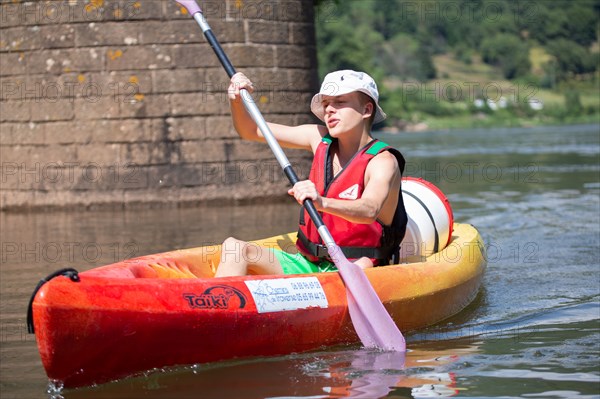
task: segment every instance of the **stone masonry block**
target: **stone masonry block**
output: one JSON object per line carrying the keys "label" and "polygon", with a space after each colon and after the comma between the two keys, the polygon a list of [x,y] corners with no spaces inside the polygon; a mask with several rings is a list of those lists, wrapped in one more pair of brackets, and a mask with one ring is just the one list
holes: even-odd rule
{"label": "stone masonry block", "polygon": [[303,45],[314,46],[316,42],[314,25],[311,23],[290,23],[290,43],[297,45]]}
{"label": "stone masonry block", "polygon": [[204,69],[196,68],[189,69],[180,69],[158,70],[152,72],[152,84],[154,93],[171,93],[195,91],[199,91],[204,90],[205,82],[205,76]]}
{"label": "stone masonry block", "polygon": [[132,46],[130,47],[117,47],[106,49],[106,53],[107,70],[124,70],[147,69],[152,69],[169,68],[173,66],[171,48],[155,45],[147,47]]}
{"label": "stone masonry block", "polygon": [[289,25],[286,23],[277,22],[249,21],[248,24],[248,31],[249,41],[252,43],[289,43]]}
{"label": "stone masonry block", "polygon": [[[68,186],[62,189],[78,191],[85,190],[95,191],[93,195],[97,192],[110,191],[112,192],[124,190],[140,189],[148,187],[148,166],[132,164],[118,164],[102,166],[95,163],[89,163],[79,167],[75,172],[77,179]],[[56,187],[57,190],[62,187]]]}
{"label": "stone masonry block", "polygon": [[173,63],[178,69],[189,68],[196,68],[215,67],[220,66],[219,62],[209,44],[180,44],[172,46],[171,52],[172,50]]}
{"label": "stone masonry block", "polygon": [[74,102],[75,108],[75,116],[77,120],[103,119],[120,118],[119,107],[119,101],[118,97],[108,96],[102,96],[102,97],[90,99],[77,98]]}
{"label": "stone masonry block", "polygon": [[278,46],[276,51],[277,66],[284,68],[308,68],[316,63],[314,52],[309,50],[309,48],[302,46]]}
{"label": "stone masonry block", "polygon": [[273,67],[275,64],[275,47],[268,45],[245,45],[231,44],[223,46],[233,64],[239,68],[246,67]]}
{"label": "stone masonry block", "polygon": [[[164,8],[166,2],[161,1],[125,0],[121,0],[117,1],[111,1],[113,10],[119,10],[116,12],[111,12],[116,21],[128,21],[126,22],[141,20],[145,21],[155,19],[162,19]],[[115,2],[119,5],[114,5]]]}
{"label": "stone masonry block", "polygon": [[26,60],[28,56],[23,52],[16,52],[14,53],[2,53],[0,57],[0,76],[4,76],[25,75],[27,71],[26,70]]}
{"label": "stone masonry block", "polygon": [[74,123],[71,121],[59,121],[61,122],[56,122],[37,124],[44,127],[45,139],[45,144],[48,145],[60,144],[67,145],[80,145],[90,143],[96,133],[96,125],[95,121],[78,121]]}
{"label": "stone masonry block", "polygon": [[74,49],[46,50],[31,53],[27,55],[27,70],[29,74],[36,74],[57,75],[70,72],[79,72],[100,71],[104,69],[104,63],[105,55],[104,50],[93,48],[87,49]]}
{"label": "stone masonry block", "polygon": [[119,22],[113,22],[101,24],[94,22],[83,24],[77,24],[75,28],[76,36],[75,42],[78,47],[107,46],[126,46],[139,44],[139,37],[144,27],[144,22],[131,22],[127,23]]}
{"label": "stone masonry block", "polygon": [[207,119],[206,117],[183,117],[179,118],[167,118],[168,128],[168,135],[169,139],[174,141],[191,140],[200,140],[205,139],[208,137],[213,137],[207,135],[207,131],[205,126]]}
{"label": "stone masonry block", "polygon": [[199,115],[221,115],[229,112],[229,106],[226,94],[218,93],[213,93],[202,92],[198,93],[177,93],[171,95],[171,115],[174,116]]}
{"label": "stone masonry block", "polygon": [[39,27],[32,27],[19,26],[1,30],[2,34],[0,44],[0,51],[5,52],[27,51],[41,48],[42,42],[42,37],[39,33]]}
{"label": "stone masonry block", "polygon": [[146,171],[145,175],[147,176],[148,187],[153,189],[168,188],[175,188],[181,185],[182,165],[180,164],[168,164],[166,165],[153,165],[145,167]]}
{"label": "stone masonry block", "polygon": [[319,91],[320,83],[318,79],[317,72],[316,70],[306,69],[289,69],[287,72],[289,81],[292,82],[293,89],[300,91],[307,91],[312,93],[316,93]]}
{"label": "stone masonry block", "polygon": [[46,49],[61,48],[70,48],[75,46],[75,26],[68,24],[61,24],[59,25],[49,25],[38,27],[33,26],[32,30],[38,28],[35,34],[40,37],[40,48]]}
{"label": "stone masonry block", "polygon": [[59,163],[72,162],[76,162],[76,149],[72,146],[63,146],[59,145],[45,146],[16,145],[9,147],[4,146],[0,147],[2,162],[12,162],[17,163],[28,171],[31,171],[32,176],[36,175],[38,169]]}
{"label": "stone masonry block", "polygon": [[31,104],[31,117],[33,121],[57,121],[72,120],[74,117],[74,103],[73,99],[60,99],[56,101],[47,99],[41,101],[37,101]]}
{"label": "stone masonry block", "polygon": [[303,0],[284,0],[286,1],[274,2],[277,8],[276,10],[277,20],[287,22],[305,22],[312,23],[314,16],[314,8],[312,2]]}
{"label": "stone masonry block", "polygon": [[124,164],[147,165],[152,165],[165,164],[170,162],[171,154],[177,144],[166,142],[156,142],[152,143],[130,143],[123,146],[123,150],[121,153],[121,162]]}
{"label": "stone masonry block", "polygon": [[139,43],[145,45],[150,44],[174,44],[201,43],[205,42],[204,35],[192,18],[187,20],[177,21],[145,21],[139,29]]}
{"label": "stone masonry block", "polygon": [[207,136],[214,139],[221,138],[237,138],[238,136],[233,125],[233,122],[230,116],[209,116],[206,120],[206,128]]}
{"label": "stone masonry block", "polygon": [[181,154],[180,155],[180,162],[186,163],[209,162],[221,162],[226,161],[225,144],[222,140],[202,140],[200,141],[184,141],[180,143]]}
{"label": "stone masonry block", "polygon": [[263,143],[253,142],[242,140],[232,140],[226,142],[228,146],[227,156],[227,160],[244,161],[259,161],[264,160],[269,162],[273,161],[274,157],[269,147]]}
{"label": "stone masonry block", "polygon": [[109,166],[122,164],[126,163],[125,158],[125,144],[107,143],[91,143],[89,144],[79,146],[77,150],[77,161],[80,165],[93,164],[103,168]]}
{"label": "stone masonry block", "polygon": [[119,99],[124,102],[132,102],[140,100],[147,94],[151,94],[153,90],[152,77],[152,72],[144,70],[134,70],[132,71],[115,71],[99,73],[93,73],[86,79],[85,75],[78,75],[82,93],[91,96],[95,94],[109,96]]}
{"label": "stone masonry block", "polygon": [[154,128],[154,120],[150,119],[121,119],[117,120],[105,120],[85,121],[86,127],[81,130],[92,131],[91,140],[98,143],[123,143],[146,142],[155,142],[161,140],[161,133]]}
{"label": "stone masonry block", "polygon": [[26,122],[30,120],[31,116],[30,103],[26,101],[0,101],[0,122]]}
{"label": "stone masonry block", "polygon": [[1,128],[0,141],[0,146],[23,145],[41,145],[45,143],[46,131],[46,124],[34,123],[35,122],[25,123],[20,123],[3,123]]}
{"label": "stone masonry block", "polygon": [[170,104],[168,96],[162,95],[142,95],[134,95],[133,98],[129,98],[129,96],[120,98],[119,103],[119,115],[122,117],[132,118],[167,117],[170,113]]}

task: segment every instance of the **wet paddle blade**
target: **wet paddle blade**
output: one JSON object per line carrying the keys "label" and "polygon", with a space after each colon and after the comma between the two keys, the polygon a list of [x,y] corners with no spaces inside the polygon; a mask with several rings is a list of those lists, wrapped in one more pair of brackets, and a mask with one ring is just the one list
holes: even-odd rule
{"label": "wet paddle blade", "polygon": [[387,350],[402,352],[406,352],[406,345],[404,337],[382,303],[362,269],[357,265],[347,260],[339,248],[329,251],[347,288],[349,313],[358,336],[365,347],[377,348]]}

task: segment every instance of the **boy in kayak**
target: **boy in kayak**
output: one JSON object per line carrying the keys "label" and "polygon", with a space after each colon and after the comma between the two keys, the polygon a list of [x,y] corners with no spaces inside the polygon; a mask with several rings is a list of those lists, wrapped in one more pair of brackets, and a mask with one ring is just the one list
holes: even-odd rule
{"label": "boy in kayak", "polygon": [[[407,218],[400,189],[405,160],[399,152],[371,136],[372,125],[384,120],[386,116],[378,103],[379,97],[376,82],[366,73],[346,70],[329,73],[325,78],[319,91],[311,100],[311,111],[326,125],[314,124],[291,126],[267,123],[281,147],[311,150],[314,157],[309,179],[297,183],[288,191],[301,205],[306,198],[311,198],[335,240],[347,257],[363,268],[388,264],[397,259],[400,243],[405,233]],[[235,276],[250,274],[296,274],[332,271],[336,270],[307,211],[303,211],[300,218],[296,254],[290,254],[277,249],[260,247],[231,237],[224,241],[219,266],[214,277]],[[243,88],[253,93],[253,84],[243,73],[237,73],[231,79],[228,93],[234,127],[242,139],[266,142],[262,134],[244,107],[240,92]]]}

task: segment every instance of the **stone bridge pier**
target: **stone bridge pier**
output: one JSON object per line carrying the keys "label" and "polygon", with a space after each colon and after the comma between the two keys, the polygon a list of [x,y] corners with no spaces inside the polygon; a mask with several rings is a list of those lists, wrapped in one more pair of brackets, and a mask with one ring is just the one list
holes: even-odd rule
{"label": "stone bridge pier", "polygon": [[[171,0],[96,0],[26,1],[0,0],[0,162],[1,166],[0,205],[1,210],[166,206],[255,201],[284,196],[288,185],[268,147],[263,144],[242,141],[233,130],[226,93],[228,79],[199,28],[186,11]],[[268,121],[289,124],[297,124],[315,121],[309,109],[310,96],[318,89],[315,46],[313,2],[296,0],[268,1],[199,1],[214,32],[234,65],[253,79],[257,88],[254,98]],[[301,176],[308,176],[310,153],[287,150],[287,154]]]}

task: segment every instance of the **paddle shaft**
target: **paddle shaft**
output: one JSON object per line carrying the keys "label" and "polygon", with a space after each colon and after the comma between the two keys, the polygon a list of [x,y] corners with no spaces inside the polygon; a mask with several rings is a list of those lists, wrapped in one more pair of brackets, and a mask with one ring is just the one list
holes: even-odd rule
{"label": "paddle shaft", "polygon": [[[348,308],[353,324],[358,335],[365,347],[375,347],[402,352],[406,350],[404,337],[378,297],[370,282],[361,268],[354,263],[349,262],[334,240],[311,199],[304,199],[303,204],[318,230],[320,236],[328,248],[330,255],[347,287],[348,297]],[[289,161],[281,148],[252,98],[247,90],[241,89],[241,95],[244,106],[262,133],[288,179],[292,185],[296,184],[299,180]],[[236,73],[235,69],[232,65],[209,26],[195,0],[175,0],[187,9],[194,18],[202,30],[205,36],[230,78]]]}
{"label": "paddle shaft", "polygon": [[[299,181],[298,177],[285,154],[273,134],[257,106],[246,89],[241,89],[241,95],[244,106],[260,130],[288,179],[293,186]],[[201,11],[199,10],[192,15],[203,32],[205,37],[230,78],[236,73],[236,71],[204,17]],[[325,244],[329,247],[336,244],[333,237],[324,223],[311,198],[303,200],[303,204],[318,230],[319,233]]]}

